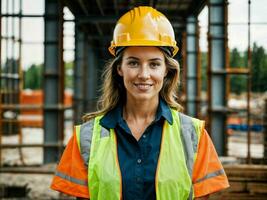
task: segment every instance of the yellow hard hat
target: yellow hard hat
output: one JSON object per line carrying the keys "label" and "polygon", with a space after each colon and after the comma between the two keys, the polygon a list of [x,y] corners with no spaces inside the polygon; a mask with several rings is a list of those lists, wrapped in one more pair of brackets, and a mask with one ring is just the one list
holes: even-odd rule
{"label": "yellow hard hat", "polygon": [[115,50],[117,47],[138,46],[149,46],[170,47],[171,51],[171,56],[173,56],[178,52],[178,48],[176,45],[175,37],[173,27],[169,21],[162,13],[151,7],[145,6],[141,6],[133,9],[129,11],[120,18],[117,23],[115,27],[113,35],[113,39],[109,48],[110,53],[115,56]]}

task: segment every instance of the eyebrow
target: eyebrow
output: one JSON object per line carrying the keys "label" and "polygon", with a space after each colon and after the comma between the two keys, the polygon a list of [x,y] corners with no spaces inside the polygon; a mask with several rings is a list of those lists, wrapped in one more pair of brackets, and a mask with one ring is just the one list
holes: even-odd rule
{"label": "eyebrow", "polygon": [[[126,60],[134,59],[135,60],[141,60],[139,58],[132,56],[128,57],[127,56]],[[151,58],[153,59],[149,59],[149,61],[164,61],[160,58]]]}

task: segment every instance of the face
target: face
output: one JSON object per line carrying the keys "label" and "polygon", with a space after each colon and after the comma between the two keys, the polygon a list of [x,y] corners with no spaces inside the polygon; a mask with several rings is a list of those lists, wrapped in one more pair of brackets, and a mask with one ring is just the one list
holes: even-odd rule
{"label": "face", "polygon": [[163,80],[167,73],[167,69],[166,68],[164,55],[159,48],[155,47],[127,47],[123,53],[122,61],[121,65],[117,68],[119,76],[122,76],[127,95],[127,100],[131,99],[134,100],[154,100],[159,97],[159,93],[163,85]]}

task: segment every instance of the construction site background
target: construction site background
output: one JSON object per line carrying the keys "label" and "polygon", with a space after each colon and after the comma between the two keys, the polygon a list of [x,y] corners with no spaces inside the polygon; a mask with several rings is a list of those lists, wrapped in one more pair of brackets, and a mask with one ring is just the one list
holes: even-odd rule
{"label": "construction site background", "polygon": [[244,200],[267,200],[267,60],[266,43],[258,41],[266,41],[267,23],[265,19],[266,2],[253,0],[210,0],[136,1],[38,0],[0,0],[0,57],[1,61],[0,72],[0,199],[76,199],[54,191],[49,188],[58,161],[69,139],[73,133],[73,126],[82,122],[82,117],[85,113],[96,110],[103,67],[110,58],[107,48],[110,44],[112,31],[118,17],[133,7],[143,4],[156,7],[170,18],[176,33],[179,50],[176,58],[181,66],[180,102],[183,106],[185,113],[206,121],[206,126],[219,154],[230,182],[230,188],[213,195],[209,199]]}

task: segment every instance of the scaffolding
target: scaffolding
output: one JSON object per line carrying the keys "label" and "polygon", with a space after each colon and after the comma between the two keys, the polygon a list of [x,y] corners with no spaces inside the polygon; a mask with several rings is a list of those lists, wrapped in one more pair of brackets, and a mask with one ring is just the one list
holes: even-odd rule
{"label": "scaffolding", "polygon": [[[15,18],[11,18],[15,11],[15,7],[14,2],[6,1],[6,14],[3,16],[1,12],[1,26],[2,28],[2,21],[4,21],[5,29],[5,33],[2,34],[2,29],[1,32],[1,50],[2,48],[2,40],[5,44],[5,52],[6,54],[4,59],[5,61],[5,65],[2,64],[2,49],[0,54],[1,58],[1,66],[0,99],[0,128],[1,126],[0,135],[0,145],[2,145],[2,135],[6,133],[6,135],[15,133],[19,135],[19,142],[23,141],[22,140],[20,125],[17,119],[17,115],[19,114],[19,110],[14,107],[19,104],[19,100],[20,92],[22,89],[22,83],[21,76],[22,78],[21,59],[21,48],[22,44],[21,37],[21,17],[18,21],[19,31],[17,38],[15,35]],[[20,2],[19,7],[19,13],[21,14],[22,10]],[[15,51],[18,51],[18,59],[15,58]],[[2,156],[1,155],[1,148],[0,151],[0,165]],[[2,12],[2,1],[1,3],[1,10]],[[2,118],[5,114],[6,116],[4,119]],[[23,159],[21,156],[21,160],[23,163]],[[20,155],[22,154],[20,149]]]}
{"label": "scaffolding", "polygon": [[[232,75],[245,77],[247,85],[246,90],[246,100],[247,104],[245,111],[246,115],[247,133],[247,147],[246,163],[252,163],[251,152],[251,110],[250,106],[251,98],[251,80],[252,56],[250,44],[251,38],[251,1],[247,0],[248,10],[248,18],[245,24],[248,28],[247,35],[248,40],[247,53],[247,62],[246,66],[235,68],[237,67],[230,66],[230,52],[228,46],[228,5],[228,1],[220,0],[210,0],[207,5],[209,10],[208,37],[208,66],[207,70],[208,84],[208,97],[207,101],[208,105],[207,115],[200,112],[200,104],[205,102],[201,99],[201,69],[199,43],[199,29],[198,22],[193,15],[187,18],[186,31],[183,32],[183,63],[182,67],[183,71],[182,81],[183,87],[183,99],[185,103],[185,109],[188,114],[199,118],[206,119],[208,132],[210,133],[219,155],[227,155],[228,138],[227,131],[227,119],[233,114],[240,112],[244,112],[244,110],[233,109],[228,106],[231,84],[230,86],[230,78]],[[265,24],[263,23],[258,23],[254,22],[254,24]]]}
{"label": "scaffolding", "polygon": [[[64,112],[73,108],[64,104],[64,82],[65,76],[63,56],[66,51],[72,51],[74,54],[74,48],[70,49],[63,49],[63,39],[64,23],[74,23],[74,19],[68,20],[64,20],[63,15],[63,6],[61,1],[46,1],[45,7],[46,9],[45,14],[24,14],[22,10],[22,0],[16,1],[1,1],[1,8],[0,23],[5,25],[5,30],[1,30],[1,49],[2,51],[4,45],[4,57],[1,50],[0,54],[1,59],[0,106],[0,167],[1,165],[3,149],[18,148],[20,156],[20,161],[22,166],[26,165],[23,158],[22,148],[44,148],[44,163],[54,162],[59,158],[63,151],[64,131]],[[44,67],[44,78],[43,82],[44,88],[44,104],[26,105],[21,103],[21,92],[23,89],[23,79],[22,61],[22,45],[44,45],[45,52]],[[44,140],[43,144],[37,143],[30,144],[23,142],[22,127],[22,122],[20,116],[20,114],[26,111],[39,112],[44,113],[44,129],[47,134],[44,134]],[[25,19],[40,19],[45,21],[45,41],[26,41],[22,39],[22,21]],[[3,135],[19,135],[18,144],[2,142]],[[2,8],[2,2],[5,4],[5,8]],[[74,38],[74,34],[67,36]]]}

